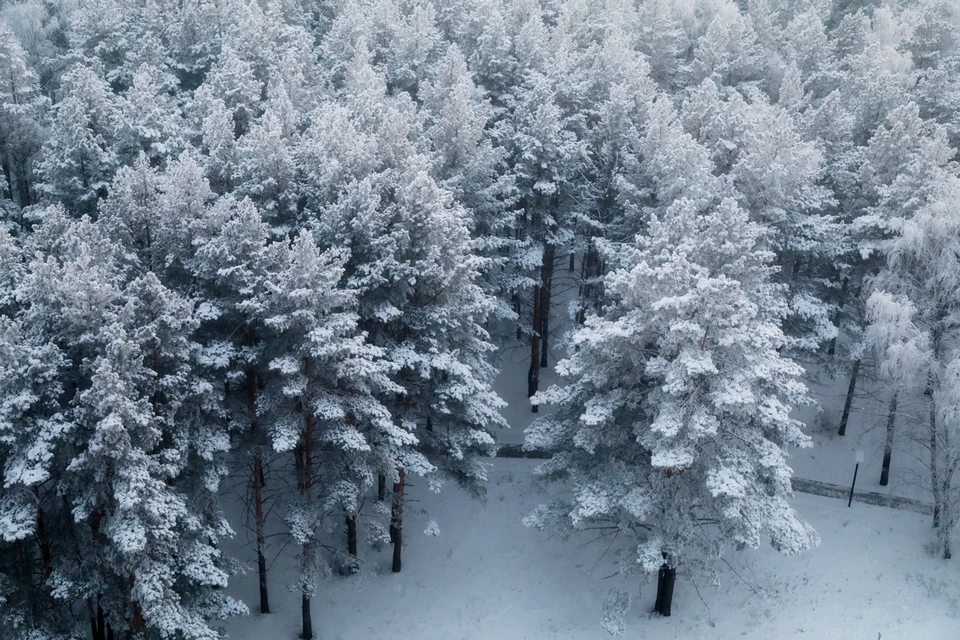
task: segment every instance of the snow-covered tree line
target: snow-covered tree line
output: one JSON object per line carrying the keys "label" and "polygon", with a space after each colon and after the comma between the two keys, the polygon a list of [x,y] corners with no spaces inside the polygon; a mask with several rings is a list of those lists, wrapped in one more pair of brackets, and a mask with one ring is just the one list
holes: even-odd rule
{"label": "snow-covered tree line", "polygon": [[[236,567],[219,546],[233,532],[220,503],[227,477],[246,479],[258,558],[260,612],[270,611],[266,549],[270,498],[284,504],[283,522],[299,557],[304,637],[311,637],[310,601],[325,571],[357,569],[362,537],[394,543],[393,570],[401,570],[406,479],[454,480],[481,495],[503,403],[491,389],[497,346],[519,342],[529,354],[528,395],[560,411],[533,424],[526,442],[553,455],[539,473],[568,482],[572,500],[542,507],[527,522],[547,528],[614,527],[636,543],[625,570],[657,571],[767,540],[789,554],[816,544],[816,534],[790,509],[789,449],[810,442],[789,412],[807,401],[798,362],[822,361],[850,375],[851,395],[864,368],[887,380],[891,438],[900,402],[928,405],[925,433],[936,538],[946,557],[960,509],[958,310],[960,199],[960,8],[954,0],[870,2],[748,0],[0,0],[0,350],[0,595],[5,627],[14,638],[129,637],[214,638],[217,619],[246,610],[221,592]],[[557,305],[553,282],[569,260],[580,288],[569,309]],[[560,348],[563,386],[542,390],[538,377]],[[576,328],[564,346],[549,320],[568,312]],[[618,632],[617,605],[605,624]]]}

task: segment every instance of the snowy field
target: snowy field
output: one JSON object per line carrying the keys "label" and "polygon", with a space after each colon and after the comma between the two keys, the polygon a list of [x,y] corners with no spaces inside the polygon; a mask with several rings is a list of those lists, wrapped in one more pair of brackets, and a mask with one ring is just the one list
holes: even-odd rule
{"label": "snowy field", "polygon": [[[536,460],[495,459],[492,463],[486,504],[478,504],[451,484],[435,495],[420,481],[411,485],[403,572],[390,573],[390,549],[361,548],[362,570],[358,575],[332,578],[322,583],[313,603],[314,629],[321,640],[373,639],[464,640],[602,640],[612,637],[600,626],[603,599],[612,587],[632,593],[625,637],[636,639],[777,639],[781,638],[895,640],[952,640],[960,638],[960,567],[929,556],[924,547],[930,536],[929,516],[899,511],[797,493],[794,508],[815,527],[822,539],[820,547],[800,556],[784,557],[768,547],[730,555],[715,566],[717,581],[680,575],[670,619],[651,614],[656,593],[656,577],[617,576],[617,543],[586,534],[565,541],[525,527],[520,520],[559,487],[544,488],[533,477]],[[864,448],[868,456],[857,482],[859,490],[881,490],[898,495],[923,494],[909,479],[910,459],[901,445],[888,488],[877,485],[884,429],[869,426],[879,420],[866,409],[853,412],[845,441],[826,422],[819,428],[815,411],[805,412],[817,446],[794,453],[797,476],[842,484],[850,482],[854,449]],[[227,628],[233,640],[292,640],[299,635],[299,594],[285,588],[296,579],[295,553],[282,553],[269,572],[274,614],[231,620]],[[527,353],[520,348],[504,350],[496,391],[510,403],[504,414],[512,428],[497,435],[502,443],[522,443],[524,430],[534,417],[526,400]],[[842,404],[846,381],[841,374],[833,385],[827,376],[810,390],[823,402],[827,417]],[[255,570],[233,582],[230,593],[256,606]],[[236,555],[255,568],[255,551],[240,533]],[[438,538],[422,535],[427,519],[416,511],[425,510],[441,526]],[[541,390],[557,380],[553,361],[541,374]],[[558,333],[568,325],[562,306],[556,310]]]}
{"label": "snowy field", "polygon": [[[651,614],[656,591],[655,576],[617,576],[617,551],[625,543],[585,534],[566,541],[522,526],[522,518],[561,487],[542,488],[532,476],[536,460],[493,459],[486,503],[481,505],[451,484],[435,495],[418,479],[410,481],[403,573],[390,572],[390,550],[361,545],[359,574],[323,579],[313,600],[314,624],[318,640],[418,640],[609,639],[600,625],[603,599],[612,587],[631,592],[634,604],[626,617],[626,638],[732,639],[833,638],[952,640],[960,638],[960,565],[933,557],[924,549],[930,538],[930,517],[899,511],[797,493],[794,506],[820,533],[822,545],[804,554],[785,558],[768,547],[729,555],[715,566],[717,581],[680,573],[670,619]],[[813,448],[793,452],[791,463],[798,477],[841,484],[849,483],[856,448],[866,452],[857,488],[925,499],[920,452],[910,443],[908,427],[898,431],[890,486],[877,485],[884,434],[883,398],[866,383],[855,404],[845,439],[836,436],[836,424],[848,380],[842,372],[833,379],[824,373],[807,381],[824,411],[799,411],[816,443]],[[300,633],[300,596],[288,588],[297,579],[297,553],[279,521],[282,507],[270,519],[269,580],[273,613],[231,619],[225,626],[232,640],[294,640]],[[505,348],[495,389],[509,404],[503,415],[512,427],[497,434],[501,443],[520,444],[530,421],[553,410],[546,406],[533,415],[526,397],[527,346]],[[223,548],[252,570],[230,582],[229,593],[255,609],[257,601],[256,555],[236,495],[225,496],[238,535]],[[551,323],[555,328],[549,367],[541,372],[541,390],[557,381],[555,365],[563,353],[561,336],[571,326],[560,294]],[[429,519],[436,519],[442,533],[437,538],[422,534]]]}
{"label": "snowy field", "polygon": [[[331,578],[322,584],[313,605],[315,630],[322,640],[372,639],[465,640],[600,640],[611,637],[600,627],[602,600],[612,586],[630,591],[635,599],[627,617],[626,638],[743,639],[769,640],[782,638],[896,640],[952,640],[960,637],[960,567],[928,556],[923,545],[929,534],[929,520],[913,513],[855,504],[849,510],[843,501],[797,494],[795,508],[816,527],[823,541],[818,548],[800,556],[785,558],[768,548],[731,555],[717,566],[719,587],[679,576],[671,618],[654,617],[655,579],[608,577],[616,571],[616,560],[608,542],[589,537],[560,540],[522,526],[521,519],[545,497],[531,475],[534,461],[499,459],[492,464],[487,504],[481,506],[450,485],[437,496],[420,483],[411,488],[411,506],[426,509],[442,528],[440,537],[418,535],[425,523],[410,517],[403,573],[391,574],[389,549],[362,548],[363,569],[357,576]],[[295,577],[295,566],[286,553],[270,573],[275,614],[232,620],[227,628],[233,640],[290,640],[299,634],[299,595],[284,589]],[[241,577],[231,587],[231,594],[256,603],[256,572]],[[253,567],[255,557],[249,548],[243,558]]]}

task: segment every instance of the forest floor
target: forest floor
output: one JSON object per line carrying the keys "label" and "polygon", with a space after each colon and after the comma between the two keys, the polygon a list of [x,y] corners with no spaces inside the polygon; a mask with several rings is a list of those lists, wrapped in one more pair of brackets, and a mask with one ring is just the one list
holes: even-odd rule
{"label": "forest floor", "polygon": [[[321,582],[312,604],[316,640],[599,640],[612,637],[600,626],[604,598],[612,587],[631,593],[633,605],[625,617],[626,637],[634,639],[774,639],[955,640],[960,637],[960,565],[933,557],[927,550],[931,518],[911,511],[885,508],[798,493],[792,501],[799,514],[815,527],[822,539],[820,546],[799,556],[783,557],[767,545],[755,551],[733,552],[713,567],[715,577],[679,575],[671,618],[651,614],[656,593],[656,577],[618,574],[618,552],[628,543],[585,533],[566,540],[524,527],[521,519],[562,487],[541,487],[532,474],[537,460],[492,459],[487,501],[479,503],[451,484],[435,495],[422,482],[410,481],[403,572],[390,573],[390,549],[361,545],[361,572],[351,576],[334,576]],[[922,483],[922,460],[905,426],[898,434],[890,486],[878,486],[884,434],[881,398],[875,398],[868,381],[858,396],[845,438],[836,435],[836,424],[848,381],[843,372],[834,378],[814,370],[807,381],[823,410],[803,409],[796,416],[808,423],[815,447],[795,452],[791,462],[799,478],[849,485],[855,450],[865,450],[856,489],[929,500]],[[283,534],[271,540],[269,584],[274,613],[231,620],[226,627],[232,640],[290,640],[299,637],[300,595],[288,589],[298,575],[295,550],[282,548]],[[512,428],[498,435],[502,443],[522,444],[523,431],[533,418],[526,396],[527,351],[519,347],[505,350],[497,390],[510,405],[504,414]],[[255,550],[238,514],[233,552],[254,570],[234,580],[229,591],[256,609]],[[553,365],[561,351],[557,342],[541,378],[541,390],[556,380]],[[442,532],[436,537],[421,534],[434,519]],[[566,329],[562,309],[555,324],[558,336]]]}
{"label": "forest floor", "polygon": [[[347,577],[335,576],[321,583],[312,606],[317,640],[600,640],[611,637],[601,628],[602,602],[609,589],[618,587],[632,594],[634,604],[626,616],[626,637],[636,639],[810,639],[954,640],[960,637],[960,566],[931,557],[923,547],[929,536],[929,519],[912,512],[855,504],[849,509],[843,500],[798,494],[793,505],[820,533],[822,545],[804,554],[785,558],[766,545],[757,551],[733,552],[716,567],[718,584],[704,578],[678,577],[671,618],[651,615],[656,589],[655,577],[617,575],[619,542],[587,534],[564,540],[524,527],[520,520],[548,496],[532,477],[533,460],[497,459],[492,463],[487,503],[476,502],[452,485],[433,495],[422,482],[410,488],[411,507],[426,510],[442,529],[438,537],[421,535],[427,520],[408,516],[403,572],[390,574],[390,549],[363,548],[361,573]],[[274,613],[233,620],[227,626],[232,640],[291,640],[299,636],[299,596],[286,588],[296,577],[294,554],[281,554],[270,573]],[[256,606],[256,572],[240,577],[231,588],[233,594]],[[251,549],[246,560],[253,565]]]}

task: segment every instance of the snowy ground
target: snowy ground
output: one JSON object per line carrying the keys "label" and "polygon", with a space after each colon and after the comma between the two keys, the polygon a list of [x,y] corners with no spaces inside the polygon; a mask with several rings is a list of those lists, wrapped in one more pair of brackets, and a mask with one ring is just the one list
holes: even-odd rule
{"label": "snowy ground", "polygon": [[[411,496],[441,524],[440,537],[418,535],[424,523],[410,519],[403,573],[389,573],[389,550],[362,549],[364,568],[358,576],[332,578],[323,584],[313,603],[314,621],[319,639],[507,640],[600,639],[611,637],[599,625],[602,599],[612,586],[634,593],[634,606],[627,615],[627,637],[711,639],[837,638],[954,640],[960,637],[960,567],[929,557],[923,549],[930,523],[913,513],[856,504],[849,510],[843,501],[798,494],[795,507],[820,531],[822,546],[802,556],[784,558],[768,547],[728,558],[732,568],[720,564],[720,587],[679,578],[671,619],[651,616],[656,584],[651,580],[606,578],[616,570],[616,561],[606,542],[586,537],[563,541],[524,527],[519,520],[545,497],[531,477],[532,461],[499,459],[493,465],[487,504],[478,504],[451,486],[438,495],[429,493],[421,483],[411,488]],[[283,588],[296,572],[293,564],[282,561],[272,567],[271,582],[275,614],[231,621],[227,629],[235,640],[288,640],[298,636],[299,597]],[[231,590],[251,604],[256,602],[255,574],[248,574]]]}
{"label": "snowy ground", "polygon": [[925,423],[928,407],[921,398],[917,401],[902,400],[897,415],[889,485],[882,487],[879,483],[886,433],[888,389],[862,374],[845,435],[841,437],[837,432],[849,381],[849,371],[843,371],[833,377],[827,372],[812,369],[806,380],[811,396],[819,402],[821,411],[805,408],[795,413],[807,426],[805,431],[815,440],[812,448],[793,451],[790,463],[797,477],[848,486],[852,478],[857,450],[864,451],[864,462],[858,472],[857,489],[931,502],[927,465],[929,453],[920,443],[927,437]]}
{"label": "snowy ground", "polygon": [[[531,476],[535,460],[493,460],[486,504],[476,503],[452,485],[435,495],[415,481],[410,488],[403,573],[390,573],[390,550],[361,547],[362,571],[357,575],[324,580],[313,602],[314,626],[319,640],[522,640],[603,639],[611,637],[600,627],[603,598],[613,586],[633,593],[633,606],[626,618],[628,639],[786,639],[955,640],[960,638],[960,566],[931,557],[923,547],[930,538],[929,517],[895,510],[800,494],[794,500],[795,507],[819,532],[823,544],[806,554],[786,559],[769,548],[732,555],[717,565],[719,585],[680,576],[670,619],[651,615],[656,587],[654,578],[617,577],[616,547],[593,536],[562,540],[525,528],[520,520],[547,496]],[[898,438],[890,487],[878,486],[884,431],[878,403],[859,397],[844,439],[834,435],[848,380],[841,373],[835,381],[824,375],[810,388],[826,412],[801,411],[817,447],[796,452],[792,463],[799,477],[844,484],[851,479],[854,450],[866,450],[857,488],[923,498],[918,461],[908,439]],[[283,536],[271,540],[270,586],[274,614],[230,621],[227,628],[233,640],[292,640],[299,635],[299,595],[286,589],[297,574],[294,550],[281,551]],[[510,404],[504,415],[513,428],[498,435],[502,443],[521,444],[524,429],[533,418],[526,396],[527,348],[506,348],[496,389]],[[257,600],[256,573],[252,572],[236,580],[230,591],[255,608]],[[254,550],[241,532],[233,550],[252,567],[256,566]],[[549,367],[541,373],[541,390],[553,382],[560,340],[554,340]],[[422,535],[427,520],[414,512],[424,508],[442,529],[439,538]],[[559,334],[569,327],[562,299],[553,322]]]}

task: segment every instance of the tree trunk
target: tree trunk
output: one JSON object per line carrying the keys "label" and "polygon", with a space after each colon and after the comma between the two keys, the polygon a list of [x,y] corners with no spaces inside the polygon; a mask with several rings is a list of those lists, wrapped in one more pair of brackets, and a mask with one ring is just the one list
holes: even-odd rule
{"label": "tree trunk", "polygon": [[590,280],[599,275],[599,260],[593,242],[589,241],[587,247],[581,266],[581,289],[580,304],[576,320],[577,324],[584,324],[586,315],[586,311],[591,302],[596,298],[595,286]]}
{"label": "tree trunk", "polygon": [[555,264],[555,256],[556,248],[552,245],[548,245],[545,249],[544,262],[542,268],[541,279],[543,284],[543,290],[541,294],[540,329],[540,333],[542,342],[541,349],[540,367],[545,369],[548,365],[548,346],[550,307],[551,303],[552,281]]}
{"label": "tree trunk", "polygon": [[936,405],[933,384],[933,374],[928,375],[928,384],[925,394],[929,396],[930,407],[929,412],[929,422],[930,438],[929,442],[930,452],[930,463],[931,483],[933,502],[933,528],[940,528],[941,506],[940,481],[938,470],[938,426],[936,418]]}
{"label": "tree trunk", "polygon": [[383,474],[378,474],[378,484],[377,499],[379,502],[383,502],[385,498],[385,490],[386,486],[385,477]]}
{"label": "tree trunk", "polygon": [[[942,501],[941,514],[943,525],[937,533],[942,541],[943,549],[943,559],[948,560],[952,558],[952,548],[951,541],[953,525],[954,525],[953,506],[949,497]],[[952,487],[952,479],[953,471],[957,466],[955,462],[948,471],[943,483],[944,495],[948,497]]]}
{"label": "tree trunk", "polygon": [[519,293],[514,293],[513,297],[514,305],[514,309],[517,316],[516,338],[519,343],[522,339],[522,305],[520,295]]}
{"label": "tree trunk", "polygon": [[663,616],[667,617],[671,616],[672,600],[676,576],[676,569],[664,563],[659,571],[658,578],[658,586],[655,607],[655,612]]}
{"label": "tree trunk", "polygon": [[[541,287],[538,285],[534,287],[533,298],[533,317],[532,326],[533,332],[531,338],[531,356],[530,367],[528,373],[528,391],[527,396],[531,397],[537,393],[539,384],[540,354],[540,337],[539,333],[540,325],[541,299]],[[536,413],[539,407],[534,403],[532,406],[532,412]]]}
{"label": "tree trunk", "polygon": [[[300,445],[298,468],[300,473],[299,484],[302,497],[305,502],[309,504],[312,499],[313,461],[312,438],[314,427],[314,416],[310,409],[304,409],[304,429]],[[301,590],[302,639],[307,640],[312,640],[313,636],[311,611],[310,607],[311,595],[305,583]],[[312,581],[312,576],[305,575],[310,571],[310,560],[311,546],[308,542],[303,545],[301,570],[304,583]],[[309,366],[307,362],[305,369]],[[307,404],[306,399],[303,404]]]}
{"label": "tree trunk", "polygon": [[145,629],[145,620],[140,602],[132,597],[132,593],[135,587],[136,577],[135,573],[131,572],[129,576],[129,587],[131,594],[131,620],[129,637],[134,638],[141,638]]}
{"label": "tree trunk", "polygon": [[[0,161],[0,168],[5,176],[10,199],[16,202],[19,207],[24,206],[18,201],[19,199],[14,179],[11,173],[11,167],[12,163],[10,159],[11,155],[12,155],[7,147],[7,153],[4,153]],[[2,191],[0,191],[0,199],[2,199],[4,195]]]}
{"label": "tree trunk", "polygon": [[391,539],[393,543],[393,553],[392,572],[401,572],[402,566],[401,556],[402,544],[403,512],[405,484],[405,472],[402,468],[398,470],[398,480],[393,486],[393,502],[391,514]]}
{"label": "tree trunk", "polygon": [[569,256],[569,272],[572,273],[575,271],[576,261],[575,259],[576,257],[575,251],[572,247]]}
{"label": "tree trunk", "polygon": [[952,548],[951,539],[956,520],[955,509],[956,505],[953,501],[954,494],[953,489],[953,477],[960,463],[960,454],[951,447],[949,430],[944,430],[943,437],[943,449],[951,455],[942,483],[941,492],[942,498],[941,517],[942,527],[937,531],[943,545],[943,559],[947,560],[952,558]]}
{"label": "tree trunk", "polygon": [[897,409],[898,395],[895,391],[889,403],[885,446],[880,481],[880,486],[887,486],[889,479],[889,473],[892,454],[892,448],[894,439],[895,419]]}
{"label": "tree trunk", "polygon": [[253,491],[255,526],[257,545],[257,558],[260,610],[261,614],[270,614],[267,577],[267,567],[265,555],[265,517],[263,491],[264,481],[264,475],[262,452],[256,440],[259,436],[259,421],[257,415],[257,402],[259,390],[257,375],[254,369],[248,368],[246,372],[247,394],[247,404],[251,417],[250,430],[251,436],[254,441],[252,487]]}
{"label": "tree trunk", "polygon": [[35,538],[41,554],[41,565],[44,577],[49,578],[53,572],[52,561],[52,552],[49,539],[47,535],[43,508],[40,502],[39,489],[34,486],[33,491],[38,506],[36,520],[36,534]]}
{"label": "tree trunk", "polygon": [[[834,325],[838,324],[840,319],[840,315],[845,305],[847,297],[849,285],[849,278],[843,278],[840,294],[840,298],[838,302],[837,311],[834,315],[833,321]],[[836,349],[837,337],[835,336],[830,342],[826,353],[831,356],[835,355]]]}
{"label": "tree trunk", "polygon": [[106,640],[104,633],[103,620],[103,612],[98,602],[97,606],[94,608],[93,599],[91,598],[87,598],[87,607],[90,620],[91,632],[93,640]]}
{"label": "tree trunk", "polygon": [[256,527],[258,579],[259,590],[260,610],[261,614],[270,614],[267,577],[267,567],[265,555],[265,515],[264,511],[262,485],[259,479],[262,475],[262,462],[261,455],[258,451],[254,456],[254,500]]}
{"label": "tree trunk", "polygon": [[838,431],[838,435],[845,436],[846,429],[855,392],[861,363],[861,358],[854,361],[842,414]]}
{"label": "tree trunk", "polygon": [[356,560],[358,556],[357,531],[357,522],[355,514],[351,514],[345,517],[346,522],[347,536],[348,553],[354,560],[354,567],[356,564]]}
{"label": "tree trunk", "polygon": [[312,640],[313,636],[311,606],[311,597],[304,592],[301,597],[302,636],[303,640]]}

